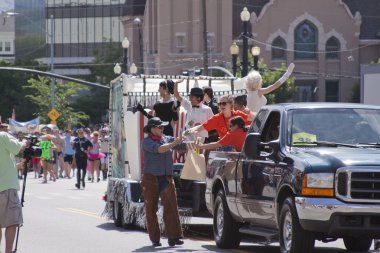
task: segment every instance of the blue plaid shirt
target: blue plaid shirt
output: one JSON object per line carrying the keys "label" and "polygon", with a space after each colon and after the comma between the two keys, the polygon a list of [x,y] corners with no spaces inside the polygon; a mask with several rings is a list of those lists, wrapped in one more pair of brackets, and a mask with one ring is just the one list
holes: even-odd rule
{"label": "blue plaid shirt", "polygon": [[158,148],[162,145],[173,142],[175,138],[171,136],[163,136],[161,142],[155,141],[149,137],[145,137],[142,143],[142,148],[144,159],[144,173],[149,173],[156,176],[173,175],[173,164],[172,149],[164,153],[158,153]]}

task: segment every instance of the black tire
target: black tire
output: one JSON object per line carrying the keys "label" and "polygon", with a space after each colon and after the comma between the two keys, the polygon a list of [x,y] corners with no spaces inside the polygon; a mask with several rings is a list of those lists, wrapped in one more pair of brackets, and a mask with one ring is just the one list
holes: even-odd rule
{"label": "black tire", "polygon": [[281,208],[279,224],[280,228],[279,234],[280,246],[281,253],[294,253],[313,252],[315,242],[315,238],[311,232],[303,230],[300,225],[293,198],[288,197],[283,203]]}
{"label": "black tire", "polygon": [[213,225],[214,239],[218,248],[228,249],[229,248],[235,248],[239,247],[240,241],[241,239],[239,231],[239,224],[232,217],[227,204],[225,195],[223,191],[219,191],[215,200],[213,220]]}
{"label": "black tire", "polygon": [[113,209],[114,223],[116,227],[122,227],[123,225],[123,211],[121,203],[115,202],[114,203]]}
{"label": "black tire", "polygon": [[362,238],[348,237],[344,237],[343,239],[346,249],[351,252],[365,252],[369,251],[370,248],[372,243],[372,239],[370,238]]}

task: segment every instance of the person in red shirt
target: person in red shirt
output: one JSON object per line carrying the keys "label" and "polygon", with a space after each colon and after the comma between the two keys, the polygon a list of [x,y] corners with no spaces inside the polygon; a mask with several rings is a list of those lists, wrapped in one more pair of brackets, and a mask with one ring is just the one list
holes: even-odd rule
{"label": "person in red shirt", "polygon": [[229,128],[231,118],[239,116],[245,121],[245,125],[250,125],[255,116],[253,112],[246,113],[241,111],[237,111],[233,110],[234,106],[234,100],[233,96],[226,95],[221,97],[218,104],[220,112],[212,117],[201,125],[191,128],[185,131],[185,135],[192,133],[196,133],[203,130],[210,131],[214,129],[218,132],[220,138],[222,138],[226,135],[229,130],[230,132],[230,126]]}
{"label": "person in red shirt", "polygon": [[247,130],[245,126],[245,120],[240,116],[235,116],[237,117],[233,117],[230,121],[230,131],[222,138],[219,141],[206,144],[195,144],[194,147],[198,149],[206,149],[204,150],[214,149],[222,147],[232,146],[237,152],[241,152],[247,133]]}

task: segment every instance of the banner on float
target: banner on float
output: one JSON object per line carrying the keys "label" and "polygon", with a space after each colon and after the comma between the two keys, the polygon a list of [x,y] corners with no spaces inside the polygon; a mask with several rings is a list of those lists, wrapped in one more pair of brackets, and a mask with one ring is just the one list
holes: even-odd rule
{"label": "banner on float", "polygon": [[31,133],[38,132],[38,127],[40,122],[38,117],[34,119],[26,122],[19,122],[12,119],[9,119],[9,121],[10,131],[13,133],[21,132],[26,133]]}

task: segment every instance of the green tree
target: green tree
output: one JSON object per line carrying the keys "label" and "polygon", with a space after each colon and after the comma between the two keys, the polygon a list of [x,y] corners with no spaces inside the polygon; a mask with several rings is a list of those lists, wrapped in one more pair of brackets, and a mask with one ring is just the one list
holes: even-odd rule
{"label": "green tree", "polygon": [[[268,99],[268,104],[279,103],[290,102],[293,98],[296,91],[296,87],[294,82],[295,78],[291,77],[277,89],[273,92],[266,95],[267,101]],[[281,68],[269,69],[266,64],[261,61],[259,63],[259,67],[262,77],[263,83],[263,87],[266,87],[276,82],[285,72],[287,68],[286,64],[282,64]]]}
{"label": "green tree", "polygon": [[[95,58],[90,68],[92,74],[85,79],[92,82],[97,82],[102,84],[107,85],[116,77],[113,71],[114,63],[121,61],[122,51],[119,46],[111,41],[107,45],[102,51],[96,50],[94,53]],[[107,114],[109,103],[109,92],[106,90],[93,88],[88,92],[83,94],[75,101],[74,108],[79,108],[88,115],[91,122],[86,123],[97,123],[101,122],[103,117]]]}
{"label": "green tree", "polygon": [[[21,87],[26,84],[28,79],[30,78],[30,74],[19,72],[6,70],[2,70],[0,73],[0,92],[1,96],[0,103],[0,115],[2,116],[2,120],[5,121],[5,119],[10,118],[12,113],[12,110],[15,109],[16,115],[16,120],[21,121],[27,121],[32,119],[35,108],[34,104],[27,103],[26,98],[25,100],[26,92]],[[12,67],[12,64],[4,61],[0,61],[0,67]],[[27,62],[27,64],[34,64],[36,63]]]}
{"label": "green tree", "polygon": [[[72,102],[78,95],[79,91],[87,90],[87,88],[82,85],[70,82],[68,83],[57,83],[55,87],[55,107],[57,111],[61,114],[57,121],[57,125],[61,128],[66,128],[70,125],[81,125],[88,120],[89,116],[81,111],[76,111],[70,106]],[[28,85],[24,86],[23,88],[28,91],[28,95],[25,96],[30,102],[36,106],[36,110],[34,115],[40,117],[41,123],[48,123],[50,120],[47,115],[51,108],[51,89],[50,80],[41,76],[36,79],[32,79],[28,80]]]}

